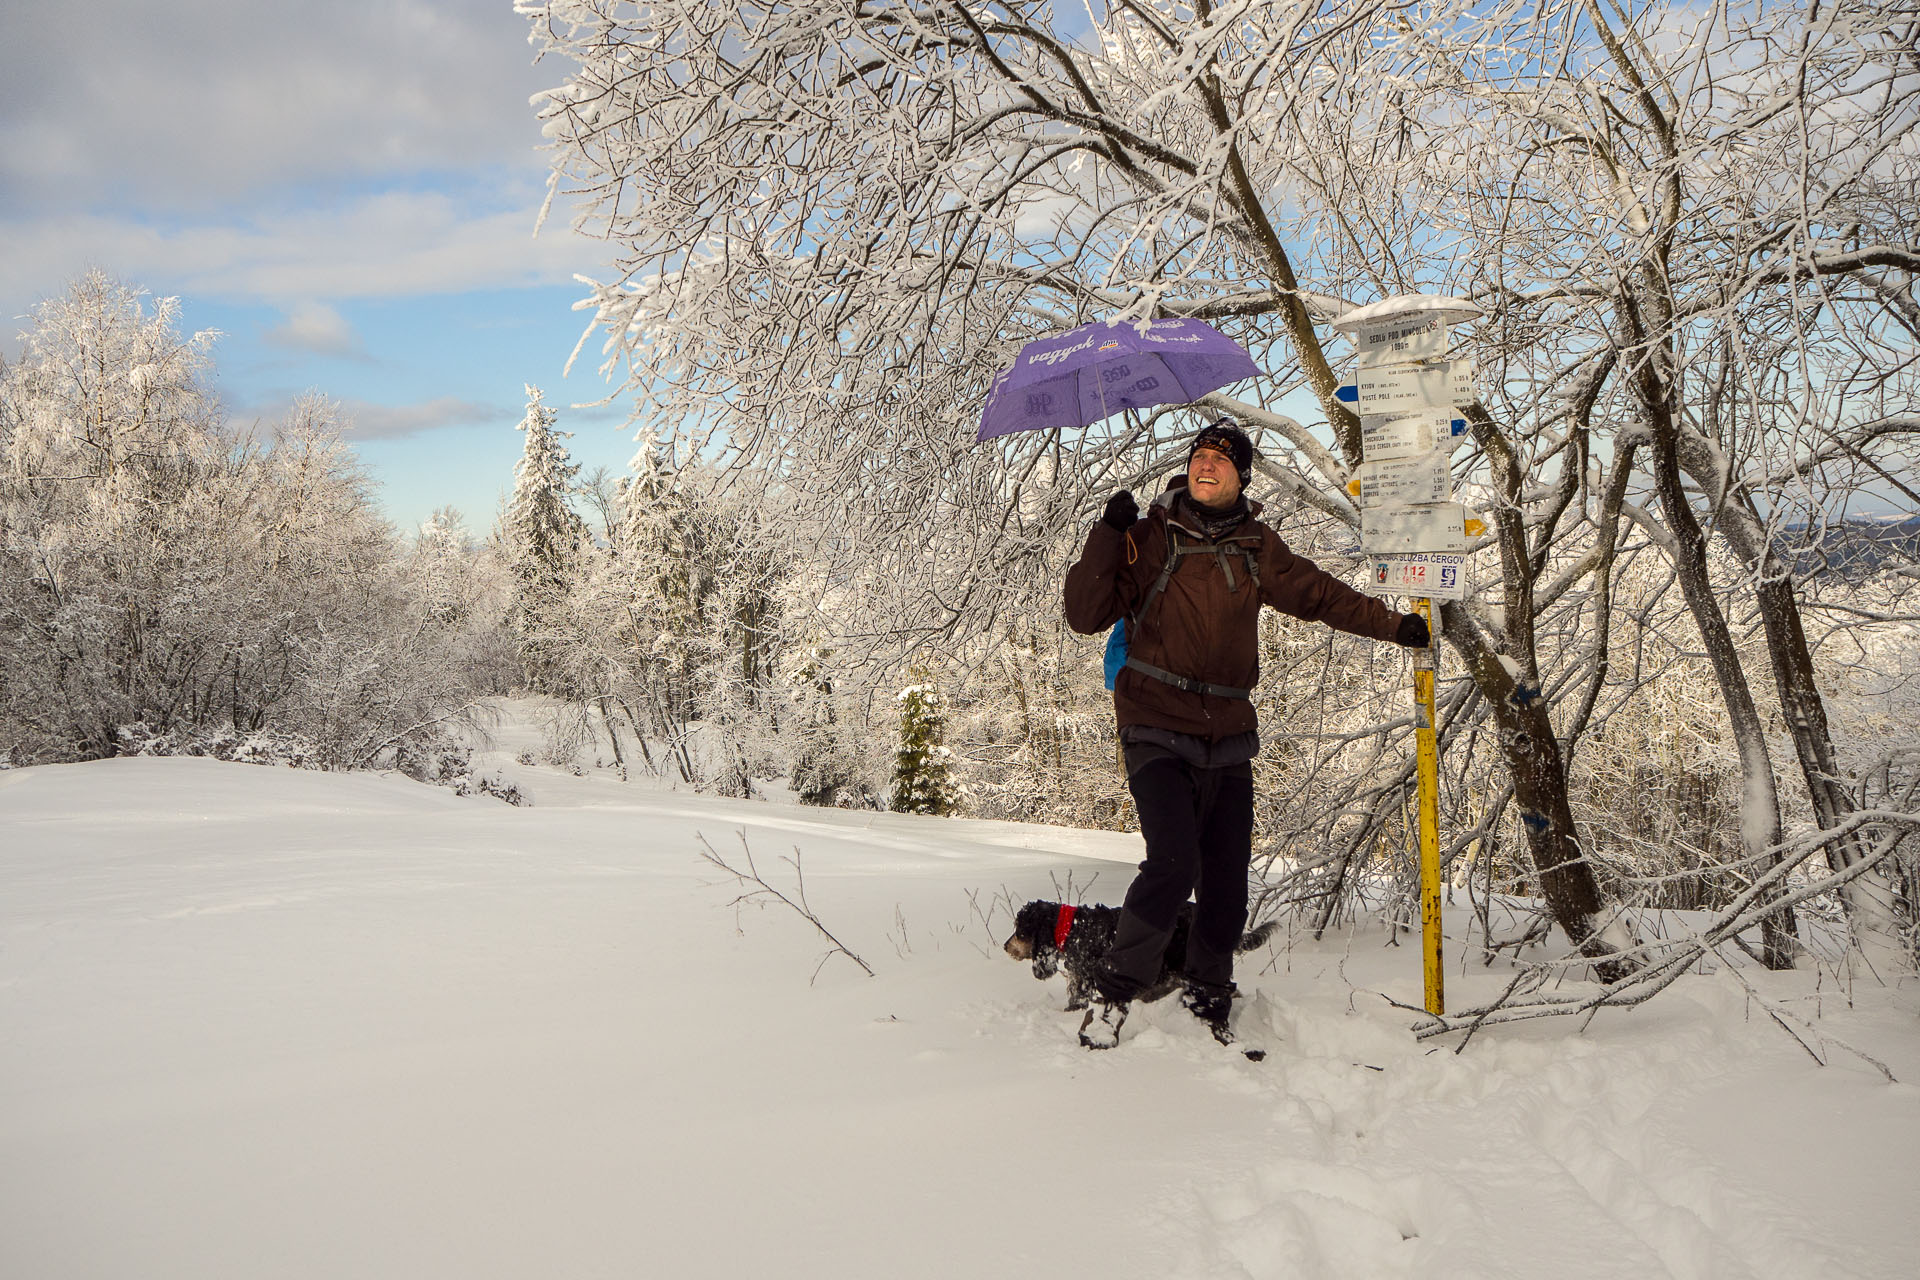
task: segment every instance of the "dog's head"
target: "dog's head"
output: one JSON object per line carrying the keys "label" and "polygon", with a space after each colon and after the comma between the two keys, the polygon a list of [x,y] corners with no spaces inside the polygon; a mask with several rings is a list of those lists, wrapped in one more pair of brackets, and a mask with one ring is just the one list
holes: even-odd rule
{"label": "dog's head", "polygon": [[1016,914],[1013,932],[1002,947],[1011,958],[1022,961],[1031,961],[1035,978],[1047,979],[1059,970],[1060,953],[1054,942],[1054,932],[1060,909],[1060,903],[1036,900],[1022,907]]}

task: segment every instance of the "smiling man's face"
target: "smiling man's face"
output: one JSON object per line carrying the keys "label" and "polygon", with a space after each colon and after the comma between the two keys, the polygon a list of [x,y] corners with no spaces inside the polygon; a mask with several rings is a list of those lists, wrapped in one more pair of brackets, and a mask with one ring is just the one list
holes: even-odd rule
{"label": "smiling man's face", "polygon": [[1224,509],[1232,506],[1242,491],[1237,469],[1230,456],[1211,448],[1201,447],[1191,455],[1188,472],[1188,491],[1196,501],[1209,508]]}

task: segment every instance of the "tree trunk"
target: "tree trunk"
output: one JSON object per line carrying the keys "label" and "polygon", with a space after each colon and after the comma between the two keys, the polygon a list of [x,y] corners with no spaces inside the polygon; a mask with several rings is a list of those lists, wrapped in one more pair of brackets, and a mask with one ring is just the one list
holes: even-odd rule
{"label": "tree trunk", "polygon": [[[1730,500],[1722,493],[1725,478],[1707,441],[1691,434],[1682,438],[1678,456],[1682,469],[1706,492],[1717,499],[1716,528],[1753,578],[1777,695],[1818,825],[1831,831],[1854,809],[1851,797],[1839,777],[1828,719],[1817,685],[1792,573],[1774,552],[1751,497],[1743,493]],[[1876,869],[1853,879],[1840,890],[1841,900],[1856,930],[1896,937],[1902,924],[1898,895],[1883,873]],[[1865,855],[1859,840],[1847,835],[1827,847],[1828,864],[1836,871],[1851,867]]]}
{"label": "tree trunk", "polygon": [[1469,614],[1456,603],[1447,603],[1441,610],[1445,638],[1460,653],[1482,694],[1488,698],[1499,732],[1499,744],[1510,774],[1526,840],[1546,902],[1554,918],[1582,954],[1593,960],[1598,978],[1610,983],[1628,975],[1633,966],[1619,955],[1633,940],[1605,919],[1599,883],[1582,848],[1568,798],[1565,764],[1542,691],[1494,651]]}
{"label": "tree trunk", "polygon": [[610,696],[602,695],[594,701],[600,712],[603,724],[608,734],[616,767],[623,781],[627,779],[627,770],[622,749],[618,739],[618,728],[612,713]]}
{"label": "tree trunk", "polygon": [[[1780,843],[1781,828],[1777,784],[1765,743],[1763,726],[1723,612],[1712,586],[1706,552],[1706,537],[1682,488],[1677,455],[1677,433],[1652,352],[1646,352],[1633,378],[1635,394],[1653,432],[1652,458],[1655,486],[1673,538],[1670,550],[1681,590],[1702,638],[1727,711],[1741,767],[1741,840],[1752,875],[1758,877],[1777,862],[1779,855],[1768,851]],[[1792,907],[1786,905],[1762,920],[1762,960],[1771,969],[1792,969],[1795,927]]]}
{"label": "tree trunk", "polygon": [[1512,781],[1527,844],[1545,898],[1557,924],[1608,983],[1628,975],[1634,966],[1618,954],[1635,945],[1627,929],[1609,926],[1598,880],[1581,846],[1569,800],[1565,759],[1539,684],[1535,637],[1535,563],[1529,552],[1521,505],[1526,479],[1507,438],[1483,406],[1469,408],[1467,417],[1489,460],[1500,501],[1492,515],[1502,562],[1504,638],[1498,649],[1471,612],[1454,602],[1442,606],[1443,633],[1464,658],[1469,672],[1494,713],[1500,747]]}

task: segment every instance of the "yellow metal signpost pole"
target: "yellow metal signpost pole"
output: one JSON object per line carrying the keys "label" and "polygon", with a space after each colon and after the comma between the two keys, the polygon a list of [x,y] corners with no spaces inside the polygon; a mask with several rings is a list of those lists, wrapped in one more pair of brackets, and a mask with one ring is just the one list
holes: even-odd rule
{"label": "yellow metal signpost pole", "polygon": [[[1444,981],[1442,965],[1441,896],[1437,804],[1438,784],[1435,681],[1437,635],[1427,647],[1414,652],[1414,687],[1416,702],[1416,731],[1422,934],[1426,1011],[1436,1016],[1444,1014]],[[1413,598],[1414,609],[1428,624],[1430,633],[1434,632],[1436,613],[1429,598]]]}

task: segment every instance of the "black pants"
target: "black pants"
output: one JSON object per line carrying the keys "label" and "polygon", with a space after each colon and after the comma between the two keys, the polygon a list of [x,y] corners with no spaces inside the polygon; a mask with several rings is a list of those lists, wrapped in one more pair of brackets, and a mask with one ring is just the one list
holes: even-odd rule
{"label": "black pants", "polygon": [[1129,773],[1148,853],[1126,895],[1122,917],[1102,967],[1100,989],[1110,999],[1129,999],[1156,980],[1178,913],[1190,894],[1195,898],[1195,915],[1187,947],[1185,972],[1190,983],[1219,989],[1231,983],[1233,959],[1246,924],[1253,815],[1253,783],[1250,763],[1203,769],[1172,755],[1157,753]]}

